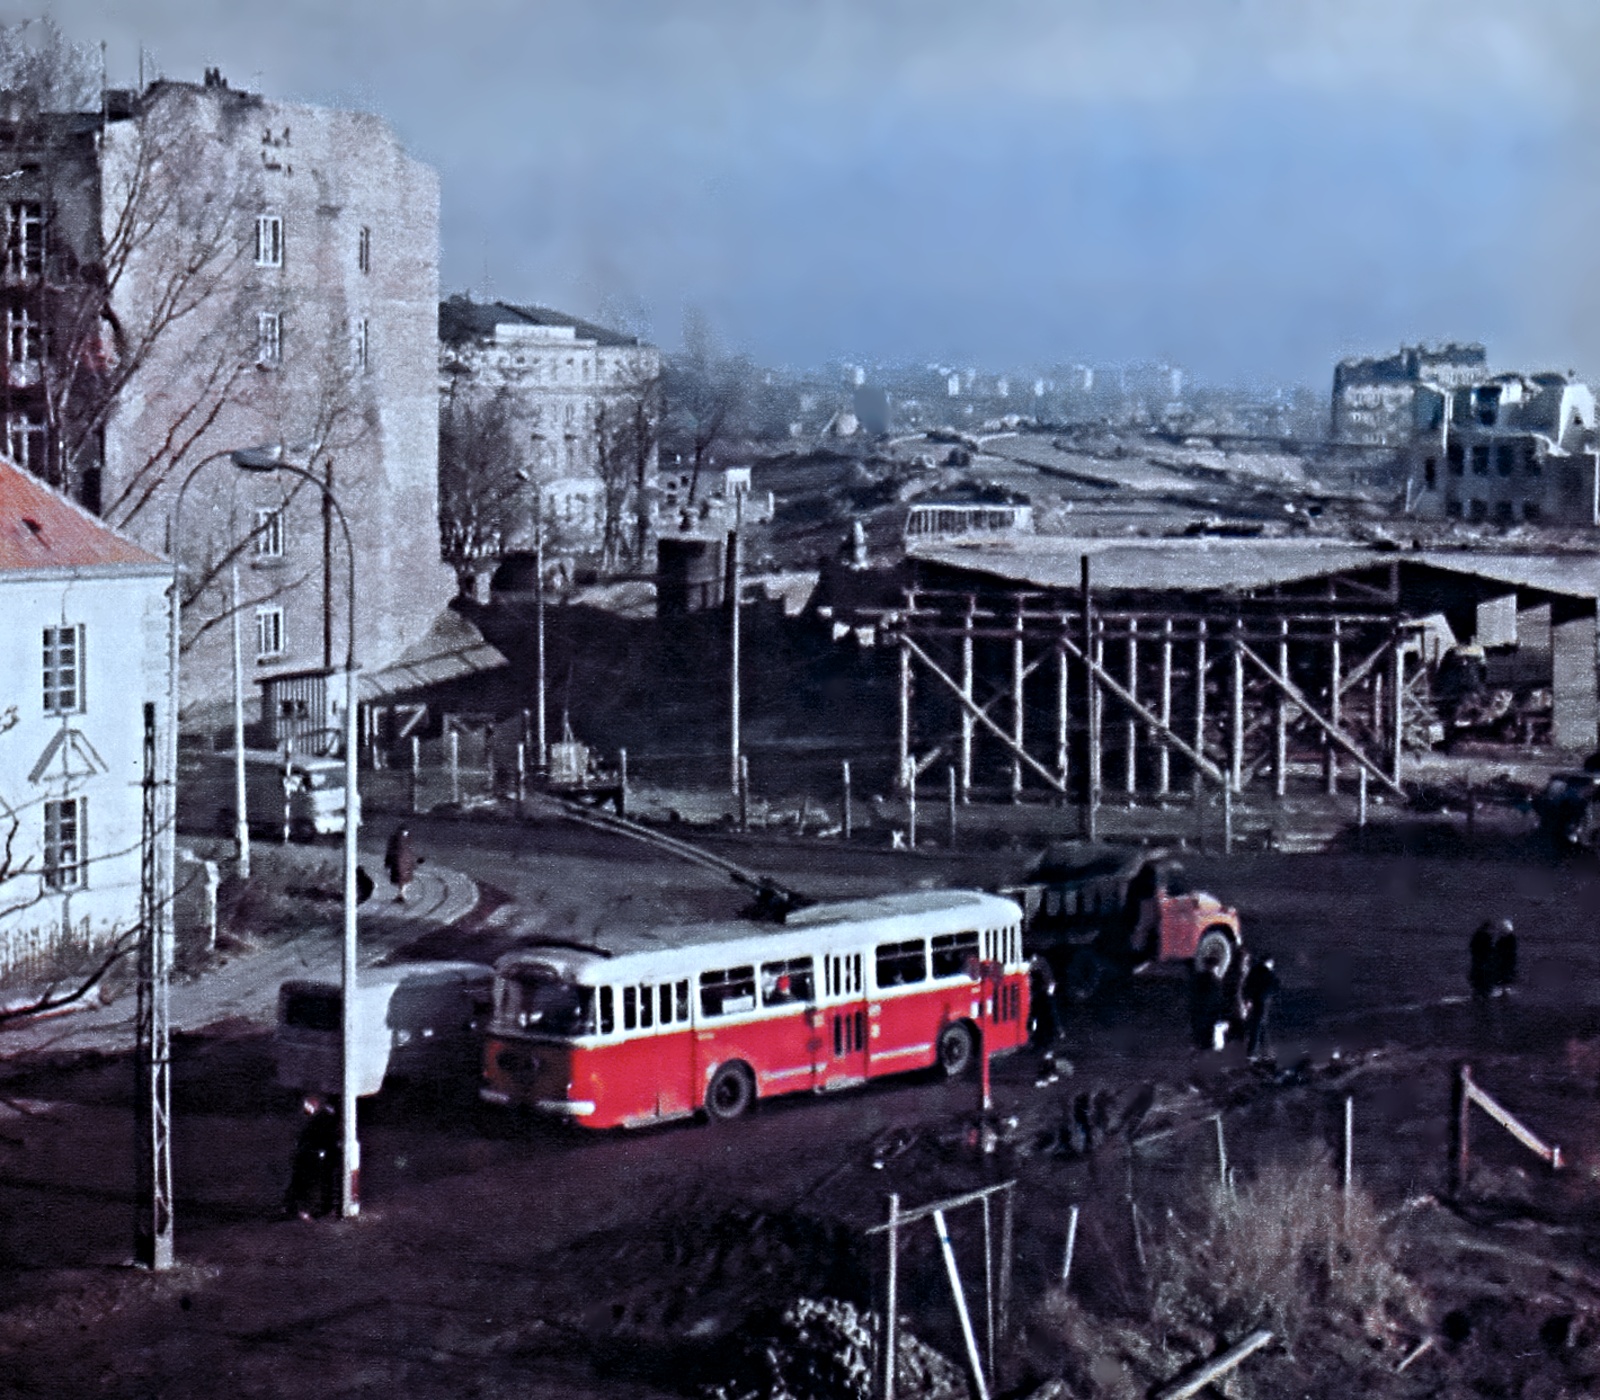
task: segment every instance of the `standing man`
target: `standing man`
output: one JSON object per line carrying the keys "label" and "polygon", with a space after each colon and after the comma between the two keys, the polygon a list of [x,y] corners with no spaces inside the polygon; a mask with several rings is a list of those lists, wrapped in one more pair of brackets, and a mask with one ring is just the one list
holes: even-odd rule
{"label": "standing man", "polygon": [[401,824],[391,835],[385,854],[385,867],[390,880],[397,888],[395,902],[404,903],[408,887],[414,877],[416,867],[418,863],[407,825]]}
{"label": "standing man", "polygon": [[1246,975],[1242,988],[1242,994],[1246,1004],[1245,1024],[1248,1056],[1253,1060],[1266,1057],[1268,1038],[1267,1026],[1271,1000],[1280,986],[1272,958],[1267,957],[1254,962]]}
{"label": "standing man", "polygon": [[1494,986],[1494,942],[1497,925],[1492,921],[1484,920],[1472,934],[1469,944],[1469,984],[1475,997],[1481,998],[1489,996]]}
{"label": "standing man", "polygon": [[1517,938],[1510,918],[1500,921],[1500,932],[1494,943],[1493,956],[1493,994],[1498,996],[1508,993],[1517,980],[1518,947]]}

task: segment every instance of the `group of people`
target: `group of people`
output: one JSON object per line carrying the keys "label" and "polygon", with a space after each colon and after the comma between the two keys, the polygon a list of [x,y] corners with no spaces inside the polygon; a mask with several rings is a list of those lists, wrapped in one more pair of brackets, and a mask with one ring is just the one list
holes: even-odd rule
{"label": "group of people", "polygon": [[1474,931],[1469,943],[1469,984],[1475,998],[1504,995],[1515,983],[1517,976],[1518,944],[1512,921],[1508,917],[1495,920],[1487,920]]}
{"label": "group of people", "polygon": [[1196,969],[1191,986],[1191,1012],[1195,1042],[1200,1049],[1221,1049],[1231,1040],[1243,1039],[1248,1056],[1253,1060],[1270,1057],[1269,1018],[1271,1004],[1280,987],[1273,957],[1254,958],[1241,948],[1222,971],[1209,964]]}

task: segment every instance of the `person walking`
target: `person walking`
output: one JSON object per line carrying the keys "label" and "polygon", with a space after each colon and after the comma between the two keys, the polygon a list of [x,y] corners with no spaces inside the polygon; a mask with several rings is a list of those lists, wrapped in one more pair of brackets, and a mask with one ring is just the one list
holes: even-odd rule
{"label": "person walking", "polygon": [[324,1216],[333,1209],[336,1192],[341,1141],[338,1113],[334,1106],[314,1093],[305,1097],[302,1103],[303,1120],[294,1155],[290,1180],[285,1199],[286,1213],[305,1219]]}
{"label": "person walking", "polygon": [[1500,996],[1509,992],[1517,980],[1518,942],[1512,923],[1508,918],[1501,921],[1501,930],[1494,943],[1492,965],[1493,995]]}
{"label": "person walking", "polygon": [[1225,1042],[1242,1036],[1246,1032],[1249,1008],[1245,992],[1245,985],[1253,969],[1253,962],[1250,954],[1243,948],[1239,948],[1221,977],[1222,995],[1221,1007],[1217,1020],[1226,1027],[1222,1037]]}
{"label": "person walking", "polygon": [[1271,1001],[1280,986],[1272,957],[1265,957],[1254,963],[1246,975],[1242,988],[1243,997],[1246,1004],[1245,1026],[1247,1055],[1253,1060],[1267,1056],[1268,1038],[1268,1021]]}
{"label": "person walking", "polygon": [[409,885],[413,880],[418,862],[407,825],[401,824],[391,835],[385,853],[385,866],[390,882],[397,887],[395,902],[404,903]]}
{"label": "person walking", "polygon": [[1474,996],[1480,998],[1489,996],[1494,986],[1494,949],[1496,932],[1506,921],[1485,920],[1475,930],[1469,942],[1469,985]]}

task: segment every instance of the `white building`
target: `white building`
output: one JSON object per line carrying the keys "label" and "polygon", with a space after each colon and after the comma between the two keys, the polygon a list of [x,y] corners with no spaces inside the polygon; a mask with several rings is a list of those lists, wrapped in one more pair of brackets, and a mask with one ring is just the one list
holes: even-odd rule
{"label": "white building", "polygon": [[[170,565],[9,463],[0,461],[0,673],[10,680],[0,696],[0,849],[9,852],[0,866],[0,978],[18,982],[48,969],[53,958],[102,946],[135,928],[139,919],[145,711],[153,706],[158,764],[163,768],[168,733]],[[156,870],[170,873],[170,834]],[[168,875],[156,895],[165,905]]]}

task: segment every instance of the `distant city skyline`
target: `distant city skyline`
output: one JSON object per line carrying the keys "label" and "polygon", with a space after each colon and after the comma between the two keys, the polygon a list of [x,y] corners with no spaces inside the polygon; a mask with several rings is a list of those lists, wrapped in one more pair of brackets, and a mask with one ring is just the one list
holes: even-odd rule
{"label": "distant city skyline", "polygon": [[928,361],[985,367],[1168,360],[1203,381],[1327,384],[1337,359],[1423,341],[1482,340],[1494,366],[1600,370],[1600,284],[1586,274],[1600,186],[1600,97],[1588,75],[1600,14],[1588,0],[1532,0],[1512,8],[1476,0],[1123,0],[1003,0],[980,6],[934,1],[591,0],[584,5],[285,0],[263,11],[206,0],[56,0],[49,11],[74,41],[106,45],[108,81],[131,86],[139,72],[198,81],[206,67],[275,98],[369,109],[387,118],[409,150],[442,173],[442,288],[561,307],[677,344],[685,307],[701,308],[725,342],[770,365]]}

